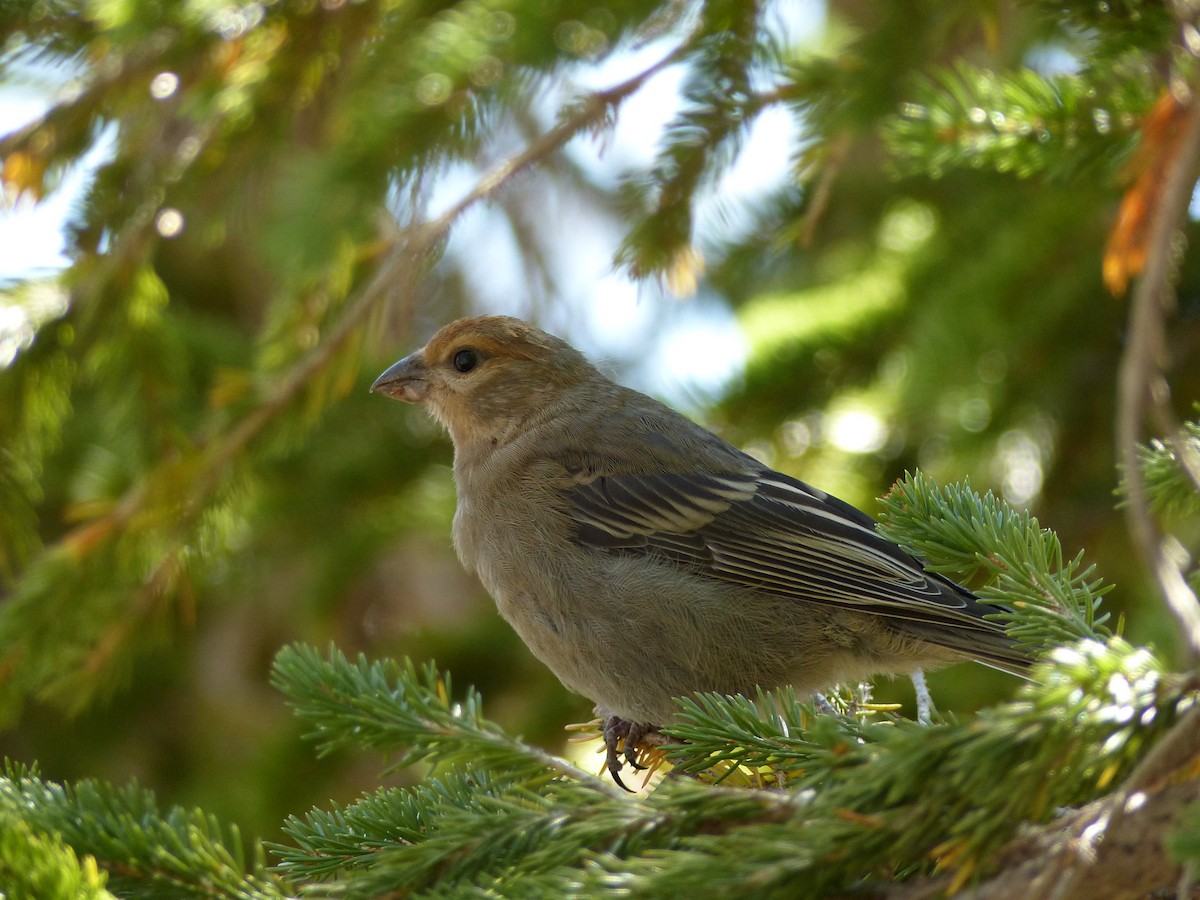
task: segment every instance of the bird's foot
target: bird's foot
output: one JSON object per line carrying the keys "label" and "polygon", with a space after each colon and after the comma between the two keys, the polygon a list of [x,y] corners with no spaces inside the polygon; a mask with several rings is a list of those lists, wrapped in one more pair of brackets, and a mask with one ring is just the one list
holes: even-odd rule
{"label": "bird's foot", "polygon": [[616,783],[626,791],[634,792],[624,784],[619,774],[626,762],[635,770],[644,770],[648,768],[639,762],[639,748],[649,735],[661,736],[657,726],[631,722],[611,714],[605,719],[602,731],[607,754],[606,767]]}

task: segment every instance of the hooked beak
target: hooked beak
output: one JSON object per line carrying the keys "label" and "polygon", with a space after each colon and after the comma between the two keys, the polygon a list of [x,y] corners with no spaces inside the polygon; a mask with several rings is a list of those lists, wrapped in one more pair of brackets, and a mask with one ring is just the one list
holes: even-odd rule
{"label": "hooked beak", "polygon": [[411,403],[418,403],[424,400],[428,392],[427,370],[425,366],[422,352],[418,351],[392,365],[377,378],[370,388],[371,393],[380,393],[401,401]]}

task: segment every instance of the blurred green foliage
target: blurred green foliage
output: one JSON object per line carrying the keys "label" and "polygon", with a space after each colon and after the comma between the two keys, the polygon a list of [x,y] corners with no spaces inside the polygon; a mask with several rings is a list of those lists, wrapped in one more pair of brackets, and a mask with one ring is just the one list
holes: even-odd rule
{"label": "blurred green foliage", "polygon": [[[1127,637],[1181,660],[1174,627],[1134,554],[1114,502],[1113,406],[1126,309],[1101,283],[1102,259],[1143,121],[1180,54],[1168,6],[1153,3],[839,2],[811,6],[813,33],[778,26],[788,3],[543,0],[278,0],[271,2],[0,0],[0,77],[17,80],[50,67],[68,86],[44,118],[0,139],[6,197],[42,199],[100,138],[113,146],[69,222],[70,267],[51,282],[15,278],[3,285],[5,306],[24,315],[30,328],[0,376],[0,754],[39,762],[47,778],[137,777],[176,803],[195,804],[270,837],[288,814],[376,783],[375,770],[349,751],[317,764],[267,678],[271,658],[286,642],[335,643],[349,652],[432,657],[488,696],[490,715],[536,744],[559,746],[562,724],[590,716],[527,653],[453,558],[448,539],[453,503],[448,444],[421,415],[366,395],[372,377],[442,323],[483,306],[468,285],[488,263],[453,238],[467,208],[507,234],[529,290],[513,306],[558,328],[585,310],[540,302],[583,214],[624,236],[612,249],[621,270],[646,281],[647,304],[718,302],[736,314],[748,348],[745,368],[705,421],[772,463],[868,509],[907,468],[993,490],[1057,530],[1069,560],[1083,547],[1108,582]],[[762,113],[781,108],[799,127],[786,183],[751,206],[751,228],[724,228],[722,182]],[[682,69],[681,105],[665,111],[655,157],[641,166],[559,152],[568,140],[601,142],[626,100],[663,68]],[[1180,313],[1170,332],[1171,380],[1181,416],[1200,395],[1200,264],[1193,252],[1179,260]],[[1011,678],[961,670],[932,684],[943,708],[972,710],[1012,691]],[[589,94],[578,86],[624,55],[627,89]],[[478,198],[447,218],[433,201],[462,183],[479,184]],[[634,370],[659,344],[627,347],[619,366]],[[671,300],[652,283],[683,289],[698,282],[699,301]]]}

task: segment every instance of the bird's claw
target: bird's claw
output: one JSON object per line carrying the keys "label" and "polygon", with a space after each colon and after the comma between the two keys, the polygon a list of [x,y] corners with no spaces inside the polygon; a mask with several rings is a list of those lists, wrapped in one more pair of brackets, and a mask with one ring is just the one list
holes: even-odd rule
{"label": "bird's claw", "polygon": [[636,772],[648,768],[639,762],[639,746],[647,735],[657,731],[657,726],[631,722],[614,715],[606,718],[602,730],[606,751],[606,766],[614,781],[624,790],[633,793],[624,783],[619,775],[626,762]]}

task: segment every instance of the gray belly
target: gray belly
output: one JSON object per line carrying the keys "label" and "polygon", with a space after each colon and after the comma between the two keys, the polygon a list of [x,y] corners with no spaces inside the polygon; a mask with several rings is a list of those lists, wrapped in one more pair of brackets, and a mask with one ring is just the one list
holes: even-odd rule
{"label": "gray belly", "polygon": [[502,614],[534,654],[567,686],[596,703],[604,712],[649,725],[668,722],[679,709],[671,698],[705,692],[754,696],[755,689],[793,685],[802,693],[826,688],[837,682],[863,680],[878,672],[898,673],[951,661],[954,657],[874,616],[770,594],[686,572],[673,564],[550,542],[525,541],[529,526],[495,528],[498,515],[477,517],[494,528],[485,542],[456,525],[456,542],[477,571]]}
{"label": "gray belly", "polygon": [[671,698],[706,691],[752,695],[757,685],[770,688],[793,682],[811,690],[821,686],[810,675],[838,668],[838,676],[849,674],[836,658],[856,659],[858,652],[842,628],[831,610],[691,576],[664,565],[647,567],[644,561],[598,556],[586,565],[572,566],[573,577],[550,575],[534,584],[513,584],[481,572],[502,614],[530,649],[565,685],[592,700],[605,711],[636,722],[663,724],[678,710]]}

